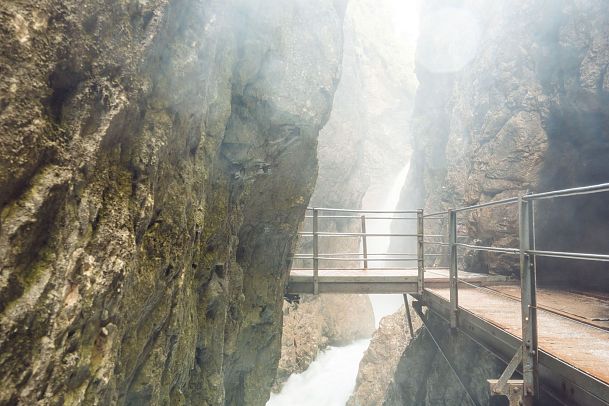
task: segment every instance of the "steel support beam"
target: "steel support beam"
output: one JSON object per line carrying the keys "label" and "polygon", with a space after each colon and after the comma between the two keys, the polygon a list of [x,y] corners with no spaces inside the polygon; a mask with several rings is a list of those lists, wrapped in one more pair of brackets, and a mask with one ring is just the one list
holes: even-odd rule
{"label": "steel support beam", "polygon": [[313,209],[313,226],[312,224],[313,232],[313,279],[313,292],[316,296],[319,292],[319,248],[318,244],[319,240],[318,235],[318,220],[319,214],[318,209]]}
{"label": "steel support beam", "polygon": [[424,218],[423,209],[417,211],[417,253],[418,275],[418,293],[422,295],[424,288],[424,274],[425,270],[424,255]]}
{"label": "steel support beam", "polygon": [[414,337],[414,333],[409,303],[408,298],[408,294],[403,294],[403,298],[404,300],[406,317],[408,325],[411,340]]}
{"label": "steel support beam", "polygon": [[457,248],[458,250],[457,241],[457,212],[453,210],[449,210],[449,249],[450,255],[449,274],[450,296],[450,326],[453,330],[458,327],[458,255]]}
{"label": "steel support beam", "polygon": [[523,392],[523,406],[532,406],[537,398],[539,393],[538,370],[537,320],[536,285],[536,278],[534,262],[528,252],[532,247],[533,215],[531,202],[520,197],[519,202],[519,224],[520,258],[521,300],[522,334],[523,334],[522,349],[523,379],[524,383]]}
{"label": "steel support beam", "polygon": [[368,253],[367,246],[366,225],[366,219],[365,215],[361,215],[361,225],[362,241],[363,259],[364,270],[368,270]]}

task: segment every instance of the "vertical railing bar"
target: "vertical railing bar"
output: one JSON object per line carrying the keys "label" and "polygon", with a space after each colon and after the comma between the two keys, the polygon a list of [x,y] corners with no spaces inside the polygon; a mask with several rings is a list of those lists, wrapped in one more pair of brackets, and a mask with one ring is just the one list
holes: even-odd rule
{"label": "vertical railing bar", "polygon": [[368,263],[367,259],[368,255],[367,245],[366,228],[366,219],[365,215],[361,215],[361,225],[362,241],[363,259],[364,269],[367,270],[368,268]]}
{"label": "vertical railing bar", "polygon": [[[531,233],[532,241],[532,249],[536,251],[536,241],[535,220],[535,201],[536,200],[533,199],[529,200],[530,208]],[[533,255],[532,257],[533,261],[533,266],[535,270],[537,269],[536,256],[537,255]]]}
{"label": "vertical railing bar", "polygon": [[458,272],[457,242],[457,212],[451,208],[449,211],[449,238],[450,260],[449,274],[450,296],[450,325],[454,330],[458,325]]}
{"label": "vertical railing bar", "polygon": [[522,341],[522,355],[523,395],[522,404],[525,406],[532,406],[538,393],[537,366],[537,326],[536,303],[536,279],[531,256],[525,252],[531,249],[532,238],[532,207],[529,202],[521,196],[519,199],[519,222],[521,297]]}
{"label": "vertical railing bar", "polygon": [[410,338],[413,339],[414,337],[414,333],[411,314],[410,311],[409,301],[408,298],[408,294],[403,294],[403,296],[405,307],[405,313],[410,335]]}
{"label": "vertical railing bar", "polygon": [[318,231],[318,210],[313,208],[313,271],[313,292],[316,296],[319,292],[319,262]]}
{"label": "vertical railing bar", "polygon": [[424,291],[424,274],[425,270],[424,257],[424,224],[423,209],[417,210],[417,247],[418,281],[417,279],[418,294],[422,295]]}

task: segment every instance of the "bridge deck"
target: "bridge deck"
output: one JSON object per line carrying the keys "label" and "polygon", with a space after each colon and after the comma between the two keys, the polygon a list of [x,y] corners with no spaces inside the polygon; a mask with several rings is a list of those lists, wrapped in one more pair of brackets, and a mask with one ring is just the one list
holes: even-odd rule
{"label": "bridge deck", "polygon": [[[408,269],[369,269],[365,271],[361,270],[335,269],[320,269],[318,274],[319,288],[319,293],[375,293],[400,294],[409,293],[413,294],[417,292],[417,269]],[[313,271],[309,269],[291,269],[288,286],[288,294],[302,294],[313,293]],[[445,268],[426,269],[425,278],[425,287],[447,287],[449,283],[449,271]],[[459,277],[469,283],[486,286],[501,283],[505,284],[507,280],[506,276],[488,275],[462,272]]]}
{"label": "bridge deck", "polygon": [[[547,289],[538,289],[538,340],[540,349],[609,385],[609,329],[609,321],[609,300],[584,294]],[[521,339],[521,305],[519,301],[520,290],[513,286],[495,286],[491,289],[513,297],[514,299],[496,294],[488,290],[465,287],[459,287],[459,307]],[[450,296],[448,288],[429,288],[432,293],[448,301]],[[566,318],[539,307],[545,307],[570,317]],[[596,325],[585,324],[581,321],[588,323]]]}

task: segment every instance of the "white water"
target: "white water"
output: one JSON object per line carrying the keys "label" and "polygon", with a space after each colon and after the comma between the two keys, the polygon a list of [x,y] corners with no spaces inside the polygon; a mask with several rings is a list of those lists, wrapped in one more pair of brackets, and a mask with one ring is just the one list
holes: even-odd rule
{"label": "white water", "polygon": [[330,347],[320,354],[307,370],[300,374],[291,375],[279,394],[273,394],[265,406],[344,406],[352,392],[354,388],[360,360],[368,346],[370,339],[357,341],[345,347]]}
{"label": "white water", "polygon": [[[397,311],[403,304],[403,299],[402,295],[372,294],[369,296],[373,306],[376,326],[378,327],[380,320],[384,317]],[[398,204],[401,191],[406,179],[410,165],[406,164],[396,177],[389,191],[379,207],[377,202],[376,207],[370,207],[370,209],[391,210],[395,210]],[[390,245],[390,237],[377,237],[375,238],[369,238],[367,242],[369,253],[387,253]],[[391,220],[367,221],[367,232],[372,233],[391,233]],[[396,263],[386,263],[379,261],[369,263],[370,268],[390,266],[396,266]],[[368,207],[363,208],[368,209]]]}

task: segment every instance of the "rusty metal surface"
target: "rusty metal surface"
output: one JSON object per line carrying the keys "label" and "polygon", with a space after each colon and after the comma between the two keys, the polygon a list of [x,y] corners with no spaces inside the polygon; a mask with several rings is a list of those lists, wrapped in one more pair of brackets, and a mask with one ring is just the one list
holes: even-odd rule
{"label": "rusty metal surface", "polygon": [[[540,308],[538,312],[539,333],[539,347],[545,351],[604,382],[609,384],[609,331],[549,312]],[[459,305],[479,317],[517,337],[521,337],[521,310],[519,301],[484,290],[471,287],[459,287]],[[564,308],[585,318],[597,315],[609,307],[609,302],[597,303],[603,299],[591,297],[582,300],[582,294],[541,288],[537,303],[542,306],[555,306],[557,302]],[[433,288],[429,290],[448,301],[450,292],[448,288]],[[513,294],[518,289],[510,285],[509,287],[492,287]],[[596,304],[589,307],[590,301]]]}

